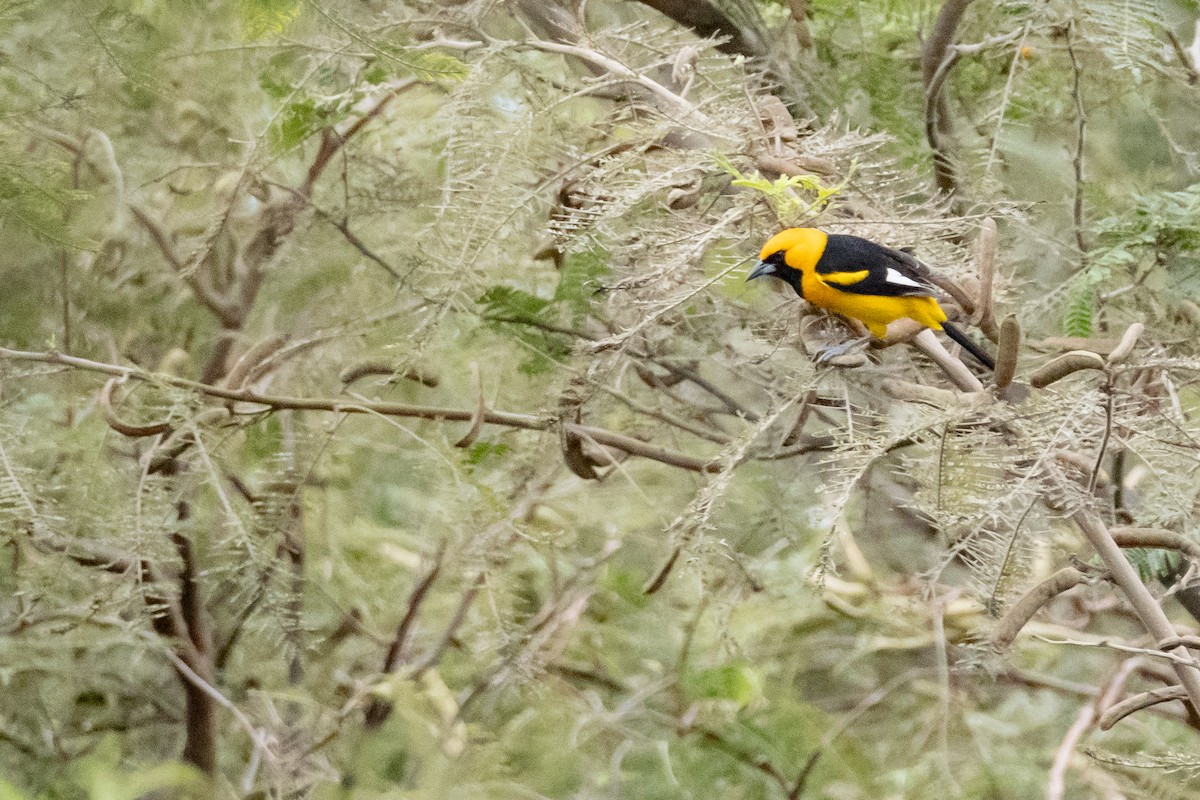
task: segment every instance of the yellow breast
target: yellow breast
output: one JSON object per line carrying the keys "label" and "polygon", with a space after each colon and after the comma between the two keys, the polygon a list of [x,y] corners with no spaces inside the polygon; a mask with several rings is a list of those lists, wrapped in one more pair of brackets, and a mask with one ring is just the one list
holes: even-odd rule
{"label": "yellow breast", "polygon": [[824,283],[814,272],[807,272],[802,279],[803,297],[814,305],[863,322],[874,336],[882,339],[886,334],[886,326],[893,321],[904,318],[910,318],[927,327],[940,331],[941,323],[948,318],[935,299],[927,296],[897,297],[856,294],[842,291]]}

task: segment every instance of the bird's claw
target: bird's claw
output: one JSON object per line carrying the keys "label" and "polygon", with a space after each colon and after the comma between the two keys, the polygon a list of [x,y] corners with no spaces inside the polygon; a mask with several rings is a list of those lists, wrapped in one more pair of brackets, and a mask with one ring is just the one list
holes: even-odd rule
{"label": "bird's claw", "polygon": [[839,357],[845,355],[867,343],[870,338],[861,338],[826,347],[821,350],[816,356],[815,361],[819,364],[826,364]]}

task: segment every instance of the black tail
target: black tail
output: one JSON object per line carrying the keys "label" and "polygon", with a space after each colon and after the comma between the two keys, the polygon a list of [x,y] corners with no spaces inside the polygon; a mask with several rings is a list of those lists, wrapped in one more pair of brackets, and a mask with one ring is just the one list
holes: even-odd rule
{"label": "black tail", "polygon": [[960,329],[948,322],[943,322],[942,327],[947,336],[960,345],[974,357],[977,361],[988,369],[994,371],[995,367],[993,358]]}

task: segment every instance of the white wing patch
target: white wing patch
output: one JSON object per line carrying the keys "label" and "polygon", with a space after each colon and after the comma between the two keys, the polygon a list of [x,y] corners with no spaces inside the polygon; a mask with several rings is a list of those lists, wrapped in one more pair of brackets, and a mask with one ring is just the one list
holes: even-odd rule
{"label": "white wing patch", "polygon": [[907,277],[897,270],[889,267],[886,274],[886,282],[890,284],[921,289],[927,288],[924,285]]}

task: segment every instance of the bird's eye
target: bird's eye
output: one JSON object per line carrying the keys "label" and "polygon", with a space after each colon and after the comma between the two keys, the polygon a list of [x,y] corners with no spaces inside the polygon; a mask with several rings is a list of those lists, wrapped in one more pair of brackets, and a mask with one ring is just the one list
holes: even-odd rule
{"label": "bird's eye", "polygon": [[786,266],[784,251],[780,250],[763,259],[764,262],[779,267]]}

